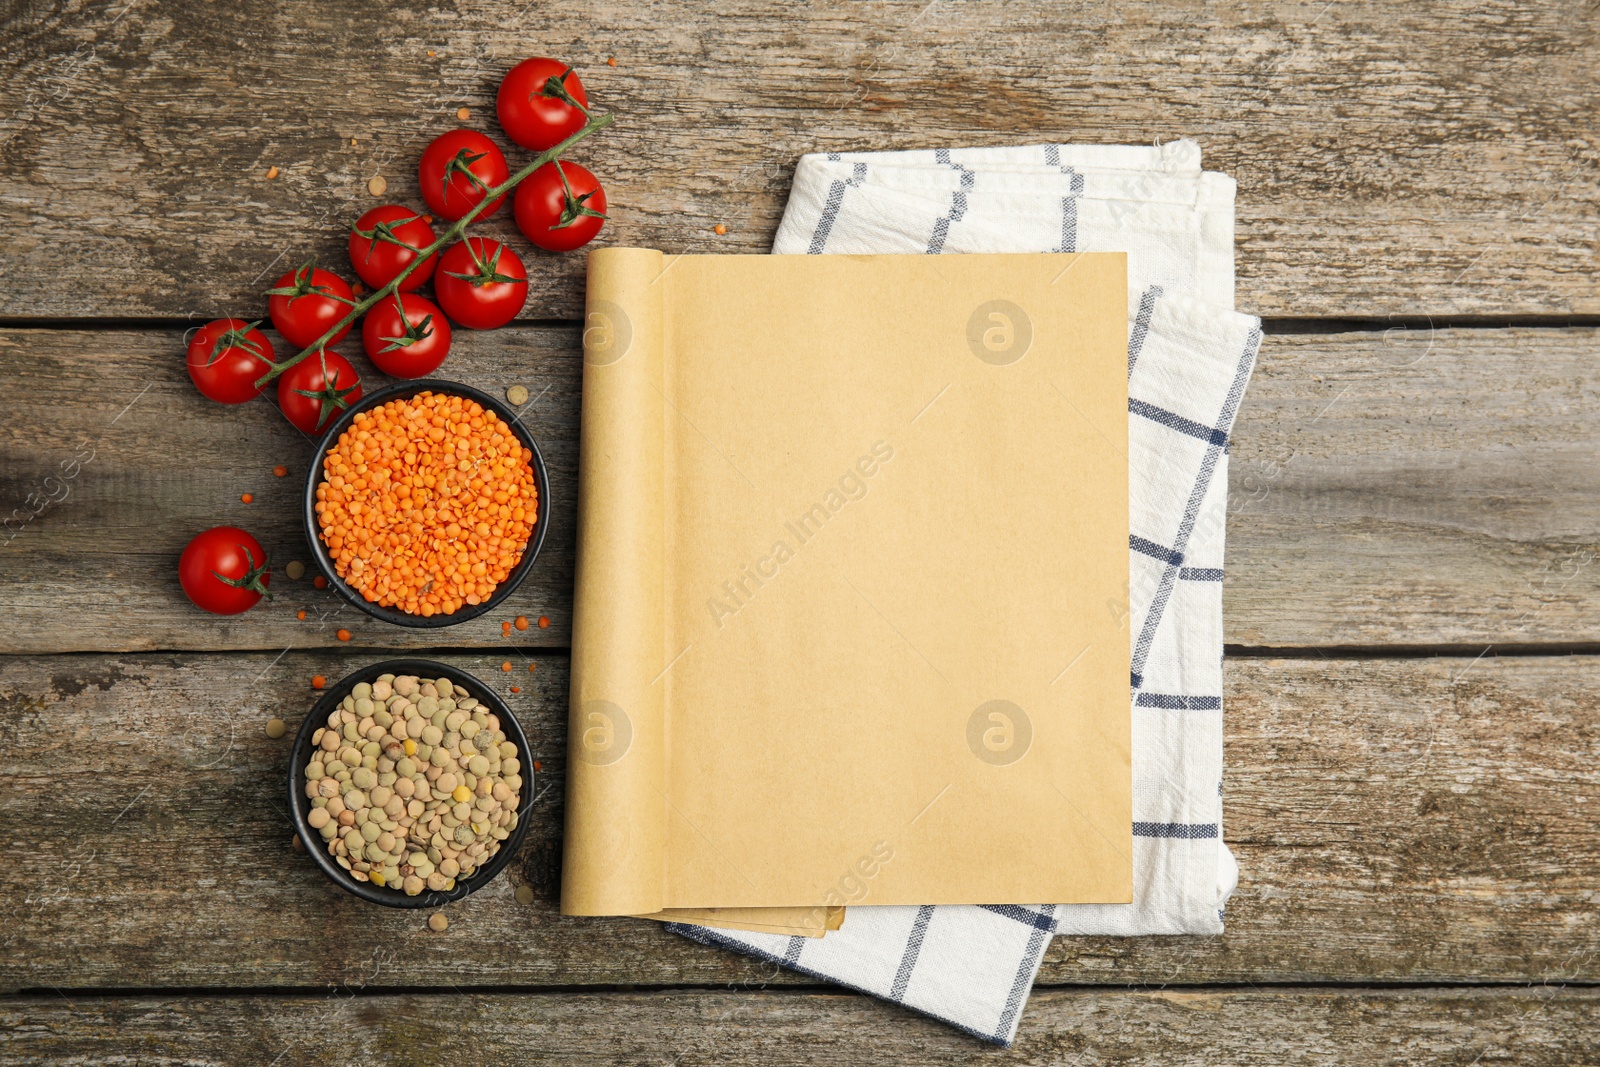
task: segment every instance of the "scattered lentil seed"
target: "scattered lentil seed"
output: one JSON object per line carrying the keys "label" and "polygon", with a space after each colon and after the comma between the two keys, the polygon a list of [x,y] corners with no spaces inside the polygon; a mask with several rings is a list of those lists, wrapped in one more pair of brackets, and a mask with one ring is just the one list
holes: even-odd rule
{"label": "scattered lentil seed", "polygon": [[296,616],[297,620],[303,621],[306,617],[307,612],[303,609],[297,610]]}
{"label": "scattered lentil seed", "polygon": [[541,615],[538,620],[538,626],[542,629],[547,628],[552,624],[548,616]]}
{"label": "scattered lentil seed", "polygon": [[515,628],[520,631],[528,630],[529,622],[526,616],[519,615],[515,620]]}
{"label": "scattered lentil seed", "polygon": [[509,672],[513,669],[511,663],[508,661],[504,661],[501,668],[503,672]]}
{"label": "scattered lentil seed", "polygon": [[342,642],[347,642],[351,640],[351,632],[342,628],[336,631],[336,638]]}
{"label": "scattered lentil seed", "polygon": [[529,392],[527,388],[519,384],[510,386],[506,391],[506,395],[508,402],[514,406],[519,407],[528,402],[529,396]]}
{"label": "scattered lentil seed", "polygon": [[607,62],[606,60],[608,66],[614,67],[617,65],[617,61],[615,57],[608,57]]}
{"label": "scattered lentil seed", "polygon": [[324,688],[326,684],[326,680],[324,676],[318,675],[314,675],[311,681],[311,684],[314,689],[320,690]]}
{"label": "scattered lentil seed", "polygon": [[519,694],[521,691],[520,687],[516,686],[510,687],[510,692],[514,694]]}
{"label": "scattered lentil seed", "polygon": [[325,576],[318,574],[313,579],[313,586],[318,589],[325,589],[327,586],[327,580]]}
{"label": "scattered lentil seed", "polygon": [[515,893],[515,898],[518,904],[528,905],[533,903],[535,895],[531,887],[527,885],[521,885],[516,888]]}
{"label": "scattered lentil seed", "polygon": [[268,720],[266,727],[266,733],[269,738],[278,739],[285,735],[287,728],[286,723],[280,718],[275,717]]}
{"label": "scattered lentil seed", "polygon": [[376,197],[384,195],[387,189],[387,180],[381,175],[377,175],[370,179],[367,186],[369,194]]}
{"label": "scattered lentil seed", "polygon": [[278,177],[280,172],[278,166],[270,166],[265,175],[268,180],[272,180]]}
{"label": "scattered lentil seed", "polygon": [[273,468],[273,475],[280,478],[287,476],[288,470],[286,465],[278,465]]}
{"label": "scattered lentil seed", "polygon": [[471,116],[471,112],[467,107],[462,107],[457,110],[456,115],[457,119],[464,122],[469,120]]}
{"label": "scattered lentil seed", "polygon": [[448,928],[449,922],[447,916],[441,912],[432,914],[428,921],[429,929],[434,932],[443,932]]}
{"label": "scattered lentil seed", "polygon": [[715,233],[720,236],[727,234],[727,229],[726,225],[719,223],[713,227]]}
{"label": "scattered lentil seed", "polygon": [[304,576],[305,567],[302,561],[290,561],[286,566],[286,574],[292,580],[298,580]]}
{"label": "scattered lentil seed", "polygon": [[305,851],[305,846],[301,838],[298,834],[292,835],[291,847],[296,851]]}
{"label": "scattered lentil seed", "polygon": [[249,504],[253,502],[253,494],[247,492],[242,494],[241,495],[240,499],[242,503]]}

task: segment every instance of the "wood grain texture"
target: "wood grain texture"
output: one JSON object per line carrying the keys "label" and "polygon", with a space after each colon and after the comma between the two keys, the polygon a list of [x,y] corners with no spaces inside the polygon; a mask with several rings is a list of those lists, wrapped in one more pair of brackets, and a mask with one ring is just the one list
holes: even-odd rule
{"label": "wood grain texture", "polygon": [[[1595,641],[1600,617],[1600,423],[1600,333],[1592,329],[1505,329],[1268,336],[1232,444],[1225,621],[1229,643],[1252,646],[1523,645]],[[580,359],[574,327],[522,327],[462,337],[445,371],[497,394],[515,382],[531,389],[524,419],[541,443],[552,479],[552,528],[537,566],[503,611],[438,633],[377,624],[327,591],[287,580],[280,564],[307,558],[298,502],[314,449],[263,400],[229,409],[204,401],[186,379],[178,331],[0,331],[0,351],[14,395],[25,396],[0,429],[0,613],[0,652],[315,647],[333,645],[339,626],[373,647],[502,647],[500,623],[519,613],[553,620],[549,629],[513,633],[519,647],[563,647],[569,641]],[[230,619],[203,618],[185,599],[174,578],[175,559],[189,537],[223,521],[254,531],[277,562],[276,601]],[[280,461],[292,470],[284,480],[269,473]]]}
{"label": "wood grain texture", "polygon": [[[13,5],[0,52],[0,219],[13,244],[0,266],[0,316],[253,316],[272,277],[312,252],[343,266],[343,226],[376,202],[365,190],[370,176],[386,176],[390,198],[416,201],[415,162],[427,140],[455,125],[459,106],[493,134],[493,93],[504,70],[531,52],[559,55],[580,66],[596,106],[617,112],[620,126],[574,154],[605,178],[614,214],[602,240],[684,251],[765,252],[782,210],[795,160],[803,152],[1037,142],[1142,143],[1190,135],[1202,141],[1209,165],[1239,178],[1239,306],[1269,316],[1600,313],[1596,260],[1600,146],[1600,46],[1589,4],[1443,0],[1415,4],[1143,2],[1120,4],[866,2],[845,7],[781,0],[530,6],[510,0],[482,3],[332,5],[312,10],[280,0],[92,3],[67,0]],[[582,256],[536,257],[529,316],[572,316],[580,307]]]}
{"label": "wood grain texture", "polygon": [[1593,459],[1600,450],[1600,332],[1593,330],[1439,330],[1423,327],[1364,334],[1271,336],[1263,347],[1231,444],[1225,623],[1228,643],[1253,646],[1579,643],[1600,639],[1600,467]]}
{"label": "wood grain texture", "polygon": [[[858,1065],[867,1062],[950,1065],[994,1063],[1000,1052],[974,1039],[888,1004],[853,995],[770,990],[758,994],[700,991],[633,993],[269,997],[0,999],[0,1063],[220,1065],[247,1062],[299,1065],[365,1063],[432,1065],[446,1048],[455,1062],[582,1064]],[[1201,993],[1040,991],[1032,998],[1007,1063],[1039,1065],[1157,1063],[1174,1067],[1278,1066],[1334,1063],[1358,1065],[1517,1063],[1529,1067],[1590,1064],[1600,1052],[1600,993],[1592,989],[1388,990],[1267,989]]]}
{"label": "wood grain texture", "polygon": [[[565,657],[549,653],[504,675],[499,654],[441,655],[506,692],[538,760],[530,837],[503,877],[452,907],[448,939],[430,936],[421,914],[369,906],[335,888],[292,844],[283,784],[290,739],[267,739],[265,719],[280,714],[296,728],[312,701],[311,674],[337,679],[373,655],[327,652],[0,657],[0,813],[12,862],[0,866],[0,899],[10,902],[0,936],[0,992],[81,988],[322,987],[360,982],[371,988],[792,983],[805,979],[681,939],[644,920],[564,919],[556,912],[564,757]],[[1234,660],[1227,667],[1225,835],[1244,873],[1228,909],[1228,933],[1217,938],[1056,938],[1040,974],[1041,984],[1168,985],[1227,982],[1592,982],[1600,977],[1600,905],[1593,892],[1600,842],[1600,658],[1490,658]],[[536,900],[519,906],[513,892],[526,884]]]}

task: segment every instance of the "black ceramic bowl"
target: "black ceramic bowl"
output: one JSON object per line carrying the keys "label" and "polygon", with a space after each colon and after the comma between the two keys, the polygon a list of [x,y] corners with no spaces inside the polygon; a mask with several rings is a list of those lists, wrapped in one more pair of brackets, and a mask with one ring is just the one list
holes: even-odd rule
{"label": "black ceramic bowl", "polygon": [[[534,795],[534,776],[526,736],[505,703],[491,688],[472,675],[439,662],[422,659],[398,659],[367,666],[330,686],[303,721],[292,750],[288,775],[289,804],[294,824],[307,852],[329,878],[350,893],[372,903],[399,908],[435,908],[467,896],[492,881],[517,853],[530,826],[526,814],[527,801]],[[306,821],[312,806],[305,794],[305,771],[312,749],[312,735],[356,684],[374,681],[383,674],[413,674],[429,678],[443,677],[464,688],[497,716],[507,739],[516,744],[523,766],[522,809],[516,826],[492,858],[452,890],[441,892],[426,890],[414,897],[397,890],[358,881],[338,865],[319,833]]]}
{"label": "black ceramic bowl", "polygon": [[[303,502],[303,519],[309,546],[320,572],[344,599],[366,613],[387,623],[418,628],[438,628],[470,620],[492,611],[519,586],[529,572],[543,545],[550,511],[548,474],[538,445],[512,408],[494,396],[462,384],[438,379],[421,379],[397,384],[375,392],[347,409],[334,421],[320,441],[307,478]],[[466,605],[454,613],[422,616],[369,602],[340,578],[322,540],[315,510],[316,490],[323,480],[323,459],[357,415],[396,398],[407,398],[425,391],[466,397],[497,413],[532,453],[532,466],[538,497],[534,529],[518,565],[485,601],[477,605]]]}

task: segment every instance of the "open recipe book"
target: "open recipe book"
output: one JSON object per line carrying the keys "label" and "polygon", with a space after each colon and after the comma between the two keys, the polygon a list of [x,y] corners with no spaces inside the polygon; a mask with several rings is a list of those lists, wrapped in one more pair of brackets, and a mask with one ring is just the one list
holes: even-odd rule
{"label": "open recipe book", "polygon": [[577,569],[562,907],[568,915],[630,914],[808,933],[836,924],[841,904],[1128,902],[1131,898],[1128,582],[1126,258],[1120,253],[913,256],[669,256],[643,248],[591,252],[585,327]]}

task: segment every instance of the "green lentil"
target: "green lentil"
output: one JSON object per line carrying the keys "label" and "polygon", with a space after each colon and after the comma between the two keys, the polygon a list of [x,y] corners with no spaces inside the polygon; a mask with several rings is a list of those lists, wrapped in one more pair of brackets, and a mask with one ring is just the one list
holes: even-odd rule
{"label": "green lentil", "polygon": [[388,675],[353,687],[312,738],[315,748],[307,764],[307,795],[313,803],[308,821],[340,863],[355,879],[414,895],[426,888],[446,892],[493,857],[515,827],[521,782],[516,746],[507,740],[497,718],[486,713],[476,699],[447,680]]}

